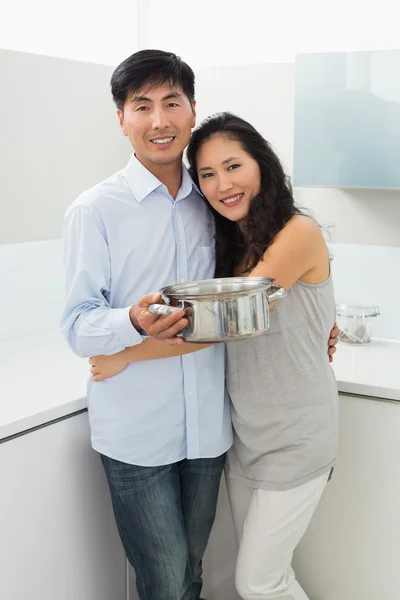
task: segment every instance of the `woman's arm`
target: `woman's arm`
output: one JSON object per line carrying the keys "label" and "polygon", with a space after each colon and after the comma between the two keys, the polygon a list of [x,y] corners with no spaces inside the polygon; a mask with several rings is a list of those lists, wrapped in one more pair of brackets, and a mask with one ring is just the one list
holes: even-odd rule
{"label": "woman's arm", "polygon": [[[299,280],[315,285],[323,282],[328,279],[330,273],[329,254],[325,240],[319,227],[311,218],[300,215],[292,218],[279,233],[274,241],[265,252],[263,258],[249,274],[250,276],[273,277],[279,285],[283,286],[287,291]],[[328,351],[329,361],[333,363],[333,355],[336,351],[336,345],[338,341],[339,328],[335,325],[331,331],[328,343]],[[277,303],[272,302],[270,307]]]}
{"label": "woman's arm", "polygon": [[162,341],[149,337],[136,347],[130,347],[125,349],[121,354],[126,353],[126,358],[128,363],[141,361],[179,356],[195,352],[211,346],[214,344],[195,344],[186,342],[177,346],[171,346]]}
{"label": "woman's arm", "polygon": [[314,284],[323,283],[329,276],[330,271],[328,250],[320,228],[310,217],[298,215],[291,219],[279,233],[272,244],[268,247],[263,257],[253,270],[248,274],[252,276],[270,277],[275,279],[276,283],[288,290],[299,280]]}
{"label": "woman's arm", "polygon": [[136,346],[130,347],[116,354],[107,356],[103,355],[96,356],[88,358],[91,365],[92,381],[99,381],[113,376],[122,371],[129,363],[134,362],[179,356],[195,352],[211,346],[213,344],[199,344],[185,343],[178,345],[169,345],[165,342],[149,337],[140,344]]}

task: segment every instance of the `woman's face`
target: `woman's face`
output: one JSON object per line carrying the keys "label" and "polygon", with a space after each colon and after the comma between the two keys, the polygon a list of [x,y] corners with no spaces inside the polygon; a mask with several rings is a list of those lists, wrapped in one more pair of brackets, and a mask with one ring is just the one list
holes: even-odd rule
{"label": "woman's face", "polygon": [[232,221],[240,221],[246,217],[252,200],[260,192],[261,182],[260,170],[257,162],[242,148],[241,144],[222,135],[216,135],[203,143],[197,155],[197,167],[200,189],[213,208],[223,216]]}

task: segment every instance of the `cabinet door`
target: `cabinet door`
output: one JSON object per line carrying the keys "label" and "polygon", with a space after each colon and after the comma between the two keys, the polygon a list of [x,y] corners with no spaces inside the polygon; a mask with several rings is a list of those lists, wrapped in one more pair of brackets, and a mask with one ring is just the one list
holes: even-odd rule
{"label": "cabinet door", "polygon": [[400,51],[364,51],[320,54],[300,54],[296,61],[294,152],[294,166],[293,179],[296,186],[360,187],[388,189],[400,187],[400,85],[398,75],[400,64]]}
{"label": "cabinet door", "polygon": [[126,596],[125,583],[125,558],[116,530],[107,486],[99,457],[90,447],[87,413],[86,412],[0,444],[0,467],[1,479],[0,510],[0,597],[7,600],[124,600]]}
{"label": "cabinet door", "polygon": [[340,395],[340,445],[337,463],[332,479],[328,484],[308,530],[295,553],[294,567],[300,582],[312,600],[378,600],[400,598],[400,571],[398,566],[400,553],[400,402],[390,402],[364,397]]}

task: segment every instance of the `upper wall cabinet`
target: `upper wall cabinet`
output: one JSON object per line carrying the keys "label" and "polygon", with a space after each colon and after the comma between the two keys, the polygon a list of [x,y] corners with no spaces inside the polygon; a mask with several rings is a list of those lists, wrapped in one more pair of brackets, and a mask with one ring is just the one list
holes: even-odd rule
{"label": "upper wall cabinet", "polygon": [[309,54],[296,56],[294,163],[293,183],[297,186],[313,186],[400,189],[400,51],[373,51],[324,54]]}

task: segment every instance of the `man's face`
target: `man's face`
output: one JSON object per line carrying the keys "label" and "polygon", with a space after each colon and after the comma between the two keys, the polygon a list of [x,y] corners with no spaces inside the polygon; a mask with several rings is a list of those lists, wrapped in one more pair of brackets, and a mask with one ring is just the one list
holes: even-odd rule
{"label": "man's face", "polygon": [[152,88],[146,87],[129,96],[125,102],[123,111],[117,110],[118,119],[124,135],[128,137],[135,151],[137,158],[151,171],[154,166],[170,165],[182,160],[182,154],[190,139],[191,131],[195,124],[195,100],[191,103],[180,87],[166,84],[161,86]]}

